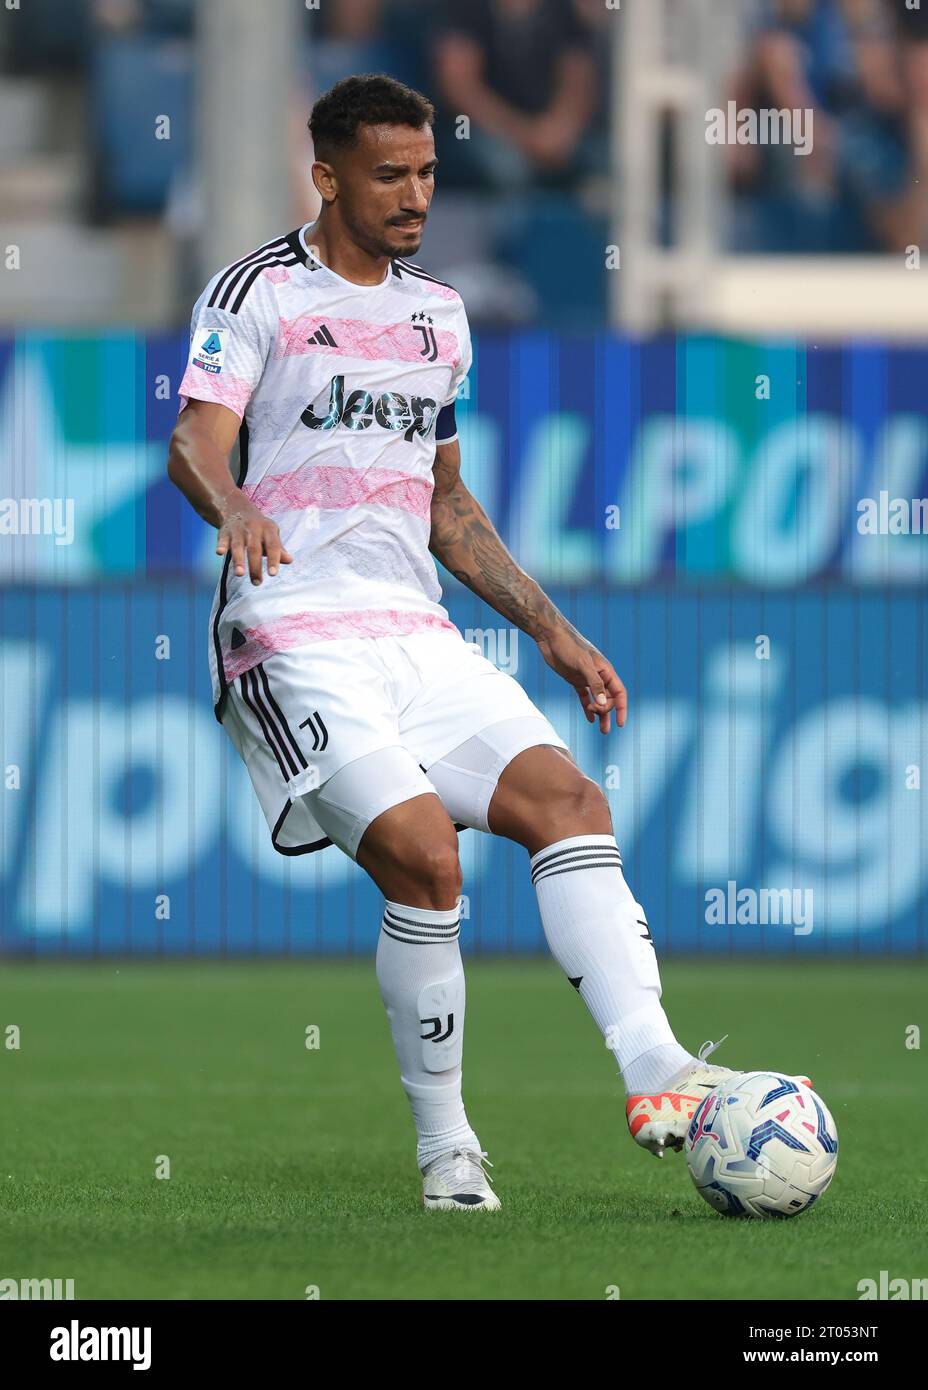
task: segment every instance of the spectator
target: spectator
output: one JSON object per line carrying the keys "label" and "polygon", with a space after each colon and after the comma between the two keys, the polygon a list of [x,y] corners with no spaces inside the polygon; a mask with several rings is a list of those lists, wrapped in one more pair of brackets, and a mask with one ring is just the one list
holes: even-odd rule
{"label": "spectator", "polygon": [[468,5],[445,4],[435,46],[436,76],[440,97],[454,115],[467,115],[471,123],[467,146],[471,161],[485,182],[504,188],[525,187],[535,182],[571,183],[585,168],[584,138],[589,129],[595,105],[595,72],[587,31],[568,0],[469,0]]}
{"label": "spectator", "polygon": [[858,198],[869,226],[883,249],[897,252],[918,236],[918,207],[912,196],[912,151],[906,107],[901,44],[895,27],[888,21],[881,0],[841,0],[855,55],[855,86],[841,119],[841,148],[842,172],[847,188]]}
{"label": "spectator", "polygon": [[884,0],[889,22],[894,25],[901,45],[902,99],[905,112],[912,163],[910,183],[896,245],[903,247],[921,242],[928,227],[928,5],[915,9],[908,8],[902,0]]}
{"label": "spectator", "polygon": [[786,148],[733,147],[732,160],[737,181],[770,200],[758,221],[783,242],[778,249],[801,251],[897,249],[912,237],[916,221],[910,191],[910,157],[899,44],[880,0],[766,0],[753,40],[748,64],[735,86],[738,105],[812,112],[813,152],[800,160]]}
{"label": "spectator", "polygon": [[834,193],[836,135],[831,114],[843,104],[843,94],[851,84],[853,60],[848,35],[841,12],[833,0],[778,0],[762,18],[756,48],[757,79],[763,104],[779,110],[800,110],[813,112],[813,153],[799,161],[790,156],[789,168],[807,192],[827,197]]}

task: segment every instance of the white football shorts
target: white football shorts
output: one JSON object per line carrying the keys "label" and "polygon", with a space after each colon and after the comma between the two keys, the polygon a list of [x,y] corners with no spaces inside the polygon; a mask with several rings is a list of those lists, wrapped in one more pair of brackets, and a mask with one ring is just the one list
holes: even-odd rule
{"label": "white football shorts", "polygon": [[221,721],[245,763],[269,827],[274,848],[286,856],[312,852],[334,843],[353,859],[367,825],[387,809],[422,793],[438,793],[455,826],[487,830],[487,809],[501,771],[518,752],[540,744],[569,748],[519,685],[456,632],[446,631],[328,640],[277,653],[231,682]]}

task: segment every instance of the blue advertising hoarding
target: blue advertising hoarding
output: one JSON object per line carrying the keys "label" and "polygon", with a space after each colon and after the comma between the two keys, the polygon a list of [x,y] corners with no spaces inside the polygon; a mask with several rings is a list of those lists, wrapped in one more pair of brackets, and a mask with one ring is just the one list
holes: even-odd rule
{"label": "blue advertising hoarding", "polygon": [[[914,503],[928,493],[928,419],[924,407],[925,350],[858,343],[842,348],[684,339],[637,343],[610,336],[517,335],[479,338],[467,397],[460,405],[465,476],[520,561],[620,670],[632,697],[628,728],[602,739],[531,644],[445,575],[447,604],[458,626],[523,683],[609,798],[627,871],[662,952],[906,953],[925,949],[928,830],[920,785],[928,767],[925,613],[926,542]],[[297,860],[276,855],[245,771],[211,713],[206,664],[206,619],[216,570],[215,539],[164,476],[165,443],[175,419],[186,337],[174,335],[0,341],[0,718],[4,788],[0,826],[0,950],[30,954],[364,952],[374,948],[381,898],[364,874],[333,848]],[[542,937],[524,851],[471,830],[461,833],[466,949],[541,949]]]}
{"label": "blue advertising hoarding", "polygon": [[[479,337],[465,400],[459,401],[465,477],[526,569],[546,584],[735,583],[786,591],[821,580],[859,585],[919,585],[928,581],[928,545],[914,526],[868,525],[867,503],[875,509],[928,496],[928,415],[925,408],[926,350],[863,343],[840,347],[686,338],[636,342],[609,335],[522,334]],[[164,475],[165,445],[175,420],[187,339],[171,336],[50,339],[35,335],[0,342],[0,442],[5,495],[69,500],[72,529],[66,543],[24,535],[0,545],[0,582],[73,583],[104,577],[137,578],[184,574],[211,580],[216,566],[210,534]]]}
{"label": "blue advertising hoarding", "polygon": [[[486,607],[464,594],[449,607],[460,629],[519,679],[566,739],[576,759],[608,796],[627,873],[662,952],[904,953],[925,948],[928,904],[928,821],[921,784],[928,767],[928,677],[923,594],[819,591],[795,595],[554,590],[555,601],[615,663],[631,691],[628,726],[604,736],[584,720],[574,694],[543,662],[525,635],[490,626]],[[2,598],[2,727],[5,776],[0,867],[4,905],[0,949],[31,954],[144,953],[365,952],[374,945],[382,900],[364,873],[333,847],[295,859],[275,854],[247,774],[211,711],[205,657],[209,593],[199,586],[150,584],[81,590],[8,590]],[[482,950],[541,949],[543,940],[524,850],[469,829],[459,835],[464,875],[465,945]]]}

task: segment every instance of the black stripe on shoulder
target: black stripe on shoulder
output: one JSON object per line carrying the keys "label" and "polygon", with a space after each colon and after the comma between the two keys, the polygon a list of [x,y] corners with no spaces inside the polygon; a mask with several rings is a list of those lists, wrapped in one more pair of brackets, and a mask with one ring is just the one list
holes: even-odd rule
{"label": "black stripe on shoulder", "polygon": [[283,237],[278,237],[262,246],[229,266],[222,272],[210,296],[207,307],[212,308],[217,307],[220,296],[224,293],[230,279],[245,266],[250,264],[260,257],[272,252],[281,254],[287,250],[287,240]]}
{"label": "black stripe on shoulder", "polygon": [[291,232],[284,238],[291,253],[296,257],[298,261],[304,265],[308,263],[309,258],[300,239],[300,232],[303,228],[298,228]]}
{"label": "black stripe on shoulder", "polygon": [[434,283],[453,290],[456,294],[457,292],[452,285],[427,272],[420,266],[395,258],[394,261],[394,266],[399,265],[403,271],[412,276]]}
{"label": "black stripe on shoulder", "polygon": [[[253,284],[264,270],[274,266],[291,266],[298,263],[294,256],[287,254],[264,260],[239,272],[239,279],[230,286],[219,307],[228,308],[230,313],[237,314]],[[228,303],[229,297],[237,285],[240,290],[230,307]]]}

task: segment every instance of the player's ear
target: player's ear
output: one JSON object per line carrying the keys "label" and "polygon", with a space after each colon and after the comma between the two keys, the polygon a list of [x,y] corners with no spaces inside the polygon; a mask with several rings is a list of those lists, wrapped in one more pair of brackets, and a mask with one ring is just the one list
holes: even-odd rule
{"label": "player's ear", "polygon": [[337,195],[337,178],[333,166],[317,159],[312,166],[312,177],[315,188],[326,203],[334,202]]}

